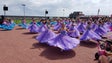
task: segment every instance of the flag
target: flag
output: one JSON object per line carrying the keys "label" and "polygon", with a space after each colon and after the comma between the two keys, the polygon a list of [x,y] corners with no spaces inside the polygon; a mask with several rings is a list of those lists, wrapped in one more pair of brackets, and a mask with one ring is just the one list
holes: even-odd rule
{"label": "flag", "polygon": [[24,4],[22,4],[22,6],[27,6]]}
{"label": "flag", "polygon": [[48,14],[48,11],[46,9],[45,14]]}

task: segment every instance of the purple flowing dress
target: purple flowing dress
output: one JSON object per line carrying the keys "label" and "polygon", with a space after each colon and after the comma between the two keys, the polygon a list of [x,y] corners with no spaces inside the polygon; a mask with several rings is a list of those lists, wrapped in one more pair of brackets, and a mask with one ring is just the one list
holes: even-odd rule
{"label": "purple flowing dress", "polygon": [[87,40],[93,39],[94,40],[101,40],[101,37],[93,31],[91,27],[88,27],[86,31],[84,33],[80,39],[81,40],[83,41],[84,39],[84,41]]}
{"label": "purple flowing dress", "polygon": [[54,30],[57,31],[61,28],[61,23],[57,23],[54,27]]}
{"label": "purple flowing dress", "polygon": [[73,22],[70,22],[66,24],[66,27],[69,28],[71,27],[72,23]]}
{"label": "purple flowing dress", "polygon": [[41,43],[46,43],[50,40],[56,36],[56,35],[53,31],[48,28],[50,27],[47,27],[46,30],[41,33],[40,34],[40,35],[36,37],[36,40],[40,42]]}
{"label": "purple flowing dress", "polygon": [[108,33],[110,30],[110,25],[106,22],[107,23],[104,23],[103,27]]}
{"label": "purple flowing dress", "polygon": [[29,29],[31,33],[38,33],[38,25],[37,27],[36,23],[31,23],[33,24],[29,24],[31,25],[27,28]]}
{"label": "purple flowing dress", "polygon": [[82,33],[86,31],[86,25],[85,27],[84,23],[80,23],[78,27],[79,32]]}
{"label": "purple flowing dress", "polygon": [[45,25],[47,24],[43,24],[38,28],[38,32],[40,32],[40,33],[44,31],[46,31],[47,26]]}
{"label": "purple flowing dress", "polygon": [[103,27],[102,25],[98,25],[97,29],[95,30],[95,34],[96,33],[100,36],[102,36],[106,34],[107,32]]}
{"label": "purple flowing dress", "polygon": [[95,23],[92,24],[92,29],[95,30],[97,29],[98,25]]}
{"label": "purple flowing dress", "polygon": [[73,25],[70,27],[69,28],[70,31],[74,31],[75,32],[68,32],[68,35],[71,37],[80,37],[80,32],[78,31],[76,26],[74,25]]}
{"label": "purple flowing dress", "polygon": [[65,50],[69,50],[76,47],[80,42],[81,41],[75,38],[72,38],[68,36],[66,31],[64,30],[62,31],[61,31],[59,35],[58,35],[54,38],[48,41],[48,44],[51,46],[59,47],[60,49]]}

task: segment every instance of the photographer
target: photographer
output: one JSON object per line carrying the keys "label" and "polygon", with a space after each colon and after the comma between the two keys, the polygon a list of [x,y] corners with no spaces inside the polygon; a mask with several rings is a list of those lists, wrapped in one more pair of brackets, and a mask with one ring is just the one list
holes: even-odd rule
{"label": "photographer", "polygon": [[108,40],[105,42],[100,42],[98,45],[98,51],[95,55],[95,59],[100,61],[98,62],[100,63],[111,63],[112,61],[112,41],[108,41]]}
{"label": "photographer", "polygon": [[1,15],[0,24],[3,24],[4,17],[5,16]]}
{"label": "photographer", "polygon": [[98,45],[98,52],[95,53],[95,60],[98,60],[101,55],[105,55],[106,57],[106,50],[105,52],[106,46],[105,48],[106,44],[102,42],[99,42]]}

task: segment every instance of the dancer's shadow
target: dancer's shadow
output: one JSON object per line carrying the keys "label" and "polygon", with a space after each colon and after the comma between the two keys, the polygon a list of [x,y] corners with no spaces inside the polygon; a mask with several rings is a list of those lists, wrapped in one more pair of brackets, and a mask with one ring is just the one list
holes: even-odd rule
{"label": "dancer's shadow", "polygon": [[39,49],[39,50],[43,49],[44,50],[40,53],[39,57],[40,56],[44,57],[50,60],[55,60],[62,59],[66,59],[74,57],[76,55],[75,51],[71,50],[67,51],[63,51],[59,48],[50,46],[46,44],[36,43],[35,43],[31,46],[34,46],[30,49]]}
{"label": "dancer's shadow", "polygon": [[35,38],[34,39],[39,36],[37,35],[39,34],[36,34],[36,35],[31,38]]}
{"label": "dancer's shadow", "polygon": [[1,31],[10,31],[12,30],[7,30],[1,29],[3,30],[0,30]]}
{"label": "dancer's shadow", "polygon": [[29,35],[34,34],[38,34],[36,33],[26,32],[21,34]]}
{"label": "dancer's shadow", "polygon": [[25,28],[18,28],[15,30],[25,30]]}
{"label": "dancer's shadow", "polygon": [[77,54],[72,50],[66,51],[62,51],[58,48],[54,47],[49,47],[51,48],[47,48],[39,55],[46,58],[50,60],[54,60],[65,59],[71,58],[75,56]]}
{"label": "dancer's shadow", "polygon": [[97,45],[97,43],[90,41],[81,41],[80,43],[80,47],[81,46],[92,48],[95,48]]}
{"label": "dancer's shadow", "polygon": [[39,48],[38,49],[43,48],[46,49],[44,48],[49,48],[50,46],[46,44],[42,43],[44,44],[40,43],[35,43],[33,44],[31,49],[35,49]]}

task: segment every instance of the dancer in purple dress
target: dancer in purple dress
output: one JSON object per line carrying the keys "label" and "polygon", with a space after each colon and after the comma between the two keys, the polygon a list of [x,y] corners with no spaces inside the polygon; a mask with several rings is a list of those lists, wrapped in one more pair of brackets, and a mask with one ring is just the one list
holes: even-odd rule
{"label": "dancer in purple dress", "polygon": [[108,22],[104,22],[103,24],[103,28],[107,31],[105,32],[110,32],[110,24],[109,26]]}
{"label": "dancer in purple dress", "polygon": [[70,23],[70,19],[66,19],[68,18],[64,19],[65,24],[68,25]]}
{"label": "dancer in purple dress", "polygon": [[66,26],[67,28],[71,27],[72,23],[72,20],[70,19],[68,19]]}
{"label": "dancer in purple dress", "polygon": [[107,28],[109,28],[109,32],[111,32],[111,27],[110,29],[111,25],[111,20],[109,18],[105,24],[107,25]]}
{"label": "dancer in purple dress", "polygon": [[61,28],[61,20],[59,19],[58,18],[57,23],[54,27],[54,30],[57,31]]}
{"label": "dancer in purple dress", "polygon": [[109,25],[110,33],[112,30],[112,19],[109,19],[107,23]]}
{"label": "dancer in purple dress", "polygon": [[97,19],[96,21],[95,19],[93,23],[92,21],[92,27],[93,31],[97,29],[98,25]]}
{"label": "dancer in purple dress", "polygon": [[72,23],[71,28],[70,26],[68,30],[69,30],[68,34],[70,37],[79,38],[80,37],[80,33],[77,28],[77,26],[75,22],[76,21],[72,21]]}
{"label": "dancer in purple dress", "polygon": [[36,23],[35,19],[33,19],[32,22],[28,28],[29,29],[31,33],[38,33],[38,27]]}
{"label": "dancer in purple dress", "polygon": [[36,38],[37,41],[39,41],[39,43],[46,43],[50,40],[56,36],[56,35],[51,29],[50,31],[51,26],[49,21],[48,20],[46,30],[39,34]]}
{"label": "dancer in purple dress", "polygon": [[51,46],[58,47],[62,50],[69,50],[75,48],[80,42],[80,40],[75,38],[72,38],[67,35],[67,29],[64,24],[60,24],[62,25],[62,28],[60,30],[58,35],[54,38],[48,41],[48,44]]}
{"label": "dancer in purple dress", "polygon": [[46,21],[46,19],[42,19],[41,21],[42,23],[40,27],[39,25],[38,32],[40,33],[46,31],[47,24],[46,26],[47,19]]}
{"label": "dancer in purple dress", "polygon": [[95,34],[96,32],[99,36],[103,37],[107,32],[103,27],[102,21],[99,21],[99,23],[97,29],[95,30]]}
{"label": "dancer in purple dress", "polygon": [[84,32],[85,32],[86,28],[86,27],[84,23],[84,21],[83,21],[79,24],[78,29],[81,34]]}
{"label": "dancer in purple dress", "polygon": [[88,28],[86,30],[80,39],[80,40],[84,41],[93,40],[97,40],[95,41],[100,40],[101,40],[101,37],[92,30],[91,26],[91,22],[88,22],[88,24],[86,28]]}

